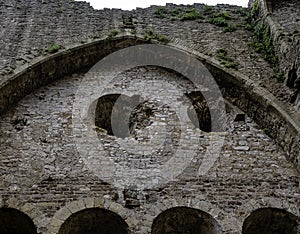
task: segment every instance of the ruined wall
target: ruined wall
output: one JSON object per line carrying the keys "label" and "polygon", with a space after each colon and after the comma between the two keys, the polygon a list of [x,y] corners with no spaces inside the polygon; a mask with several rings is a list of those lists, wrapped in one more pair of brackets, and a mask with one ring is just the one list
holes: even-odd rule
{"label": "ruined wall", "polygon": [[[278,56],[281,68],[282,68],[285,76],[285,84],[292,89],[294,93],[291,97],[290,102],[295,103],[295,107],[296,105],[299,110],[299,91],[300,63],[299,59],[300,55],[300,36],[299,32],[300,26],[300,17],[299,19],[300,12],[300,8],[298,2],[293,0],[287,1],[271,1],[266,0],[262,1],[256,1],[259,2],[261,18],[270,28],[272,37],[275,47],[277,56]],[[251,6],[253,7],[253,3]]]}
{"label": "ruined wall", "polygon": [[[188,227],[194,227],[210,233],[260,233],[267,226],[270,233],[282,229],[299,234],[299,114],[296,104],[289,101],[294,92],[272,77],[275,72],[269,63],[249,45],[252,40],[252,32],[247,29],[247,9],[226,5],[208,8],[201,4],[193,5],[203,15],[195,20],[180,20],[177,10],[184,12],[192,6],[170,4],[162,11],[155,6],[130,12],[118,10],[93,10],[87,3],[68,1],[5,1],[0,3],[3,29],[0,39],[1,45],[0,124],[0,216],[7,213],[8,208],[20,210],[33,221],[39,233],[65,233],[88,228],[77,221],[86,219],[95,230],[112,231],[114,226],[121,226],[116,232],[125,233],[127,227],[131,233],[162,233],[169,230],[193,233]],[[74,123],[74,104],[79,90],[90,68],[100,59],[120,49],[134,45],[165,42],[159,35],[169,39],[168,45],[175,50],[186,52],[204,63],[214,77],[226,101],[227,116],[226,131],[206,133],[190,125],[184,139],[178,138],[183,131],[178,113],[170,107],[154,101],[146,102],[135,111],[139,125],[134,130],[134,138],[120,139],[95,126],[96,140],[104,146],[103,151],[86,150],[91,152],[88,162],[79,148]],[[152,95],[176,104],[189,103],[185,94],[203,90],[197,90],[187,78],[171,70],[155,66],[145,66],[124,71],[114,79],[113,85],[104,88],[117,94],[126,90],[131,94]],[[143,189],[137,182],[124,187],[116,186],[117,182],[130,178],[130,172],[120,169],[115,171],[115,181],[109,182],[96,171],[104,169],[110,170],[108,163],[104,168],[96,159],[105,154],[117,164],[138,168],[156,167],[166,162],[182,145],[186,149],[195,149],[196,153],[180,175],[165,183],[159,183],[154,179],[151,188]],[[159,144],[164,143],[162,149],[147,154],[151,132]],[[229,13],[226,26],[217,25],[211,20],[224,11]],[[224,143],[218,155],[208,145],[217,146],[219,138],[224,136]],[[140,146],[138,150],[128,152],[121,147],[121,143]],[[171,165],[170,173],[183,166],[180,160]],[[271,224],[260,228],[259,220],[272,220]],[[149,30],[158,36],[149,42]],[[107,224],[99,221],[99,226],[95,224],[101,217],[107,218]],[[152,110],[145,121],[145,111],[149,106]],[[230,68],[228,62],[238,65]],[[283,224],[276,227],[272,223]],[[60,45],[56,50],[53,44]],[[118,29],[118,36],[113,32]]]}

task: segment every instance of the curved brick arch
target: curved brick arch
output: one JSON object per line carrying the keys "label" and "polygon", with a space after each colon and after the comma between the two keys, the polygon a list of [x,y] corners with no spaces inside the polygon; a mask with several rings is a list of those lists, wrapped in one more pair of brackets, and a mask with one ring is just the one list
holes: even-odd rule
{"label": "curved brick arch", "polygon": [[298,234],[300,229],[299,224],[299,218],[291,213],[283,209],[269,207],[266,208],[261,208],[254,211],[246,218],[243,224],[243,228],[242,233],[245,234],[265,233],[276,234]]}
{"label": "curved brick arch", "polygon": [[123,234],[128,234],[129,232],[127,223],[117,214],[106,209],[100,208],[87,208],[71,215],[62,225],[59,230],[58,234],[66,234],[70,233],[74,234],[89,233],[100,233]]}
{"label": "curved brick arch", "polygon": [[298,217],[300,217],[300,213],[299,208],[297,205],[289,203],[288,201],[283,200],[271,197],[263,197],[263,198],[255,200],[251,200],[247,202],[236,210],[236,217],[242,222],[253,212],[256,210],[264,208],[273,208],[285,210],[290,213]]}
{"label": "curved brick arch", "polygon": [[1,233],[5,234],[16,233],[33,234],[37,234],[36,226],[31,218],[26,214],[17,209],[11,208],[0,208],[0,221]]}
{"label": "curved brick arch", "polygon": [[[182,50],[197,58],[205,65],[215,78],[226,99],[244,111],[262,127],[268,129],[271,136],[275,139],[278,144],[284,142],[281,146],[287,153],[290,159],[300,171],[300,124],[297,117],[290,114],[272,94],[258,84],[239,72],[222,67],[217,61],[182,44],[179,42],[167,44],[175,49]],[[77,71],[88,69],[105,56],[117,50],[131,46],[147,43],[142,36],[135,36],[124,34],[109,40],[101,40],[74,47],[72,48],[55,54],[37,62],[33,65],[28,67],[5,82],[0,85],[0,113],[6,111],[10,106],[29,93],[41,86],[49,83],[54,80]]]}
{"label": "curved brick arch", "polygon": [[151,233],[156,234],[162,234],[170,231],[178,233],[199,233],[216,234],[221,233],[220,227],[214,218],[210,215],[202,210],[188,207],[175,207],[164,211],[157,216],[154,220],[152,225],[152,229]]}
{"label": "curved brick arch", "polygon": [[47,222],[47,219],[43,211],[35,204],[28,202],[24,202],[20,200],[21,199],[14,197],[10,198],[4,202],[4,201],[0,199],[0,209],[3,208],[13,209],[18,211],[22,213],[32,220],[33,223],[39,233],[43,231],[39,229]]}
{"label": "curved brick arch", "polygon": [[136,224],[136,220],[132,221],[133,211],[129,210],[125,208],[121,205],[108,199],[93,197],[89,197],[91,198],[86,198],[71,202],[67,204],[55,213],[52,219],[48,229],[48,234],[57,234],[64,223],[69,218],[74,214],[88,209],[98,208],[105,209],[121,217],[127,224],[129,228],[133,228],[133,224]]}
{"label": "curved brick arch", "polygon": [[[176,34],[178,27],[174,27],[176,30],[170,30],[172,25],[168,23],[168,19],[161,19],[155,20],[152,13],[156,10],[156,6],[147,11],[145,18],[142,14],[144,20],[138,23],[137,27],[139,32],[145,29],[144,26],[152,27],[153,26],[154,30],[167,36],[173,35],[182,39],[187,39],[188,43],[185,42],[178,43],[177,38],[172,39],[174,44],[170,43],[170,45],[176,48],[185,50],[189,53],[192,53],[204,62],[208,67],[210,66],[223,88],[227,99],[232,103],[251,114],[260,125],[260,130],[256,128],[260,135],[265,135],[261,129],[269,130],[272,135],[283,148],[288,152],[288,157],[297,165],[299,161],[299,149],[297,145],[299,146],[299,121],[297,124],[296,122],[299,116],[289,116],[289,114],[285,108],[290,105],[287,103],[283,103],[287,105],[282,108],[280,103],[274,98],[275,102],[273,102],[273,97],[271,95],[258,85],[240,74],[240,73],[225,69],[218,65],[220,64],[209,57],[202,56],[199,52],[199,56],[190,48],[195,48],[195,50],[203,51],[203,53],[211,54],[216,52],[216,49],[225,46],[229,53],[231,53],[235,56],[237,56],[237,60],[242,66],[238,69],[256,79],[258,79],[262,76],[258,75],[262,73],[264,78],[268,77],[268,72],[269,70],[267,64],[261,60],[263,56],[257,56],[254,51],[246,50],[240,58],[236,52],[240,49],[244,49],[243,45],[247,43],[251,38],[251,33],[243,30],[234,33],[223,33],[229,40],[224,40],[223,34],[221,28],[211,25],[207,25],[215,28],[212,32],[215,36],[211,39],[220,39],[219,43],[213,40],[207,45],[202,43],[202,38],[200,42],[199,33],[190,33],[189,28],[193,27],[193,22],[189,23],[187,27],[180,27],[180,25],[188,23],[188,22],[173,21],[171,22],[179,26],[178,30],[186,32],[188,33]],[[216,167],[207,175],[208,179],[200,177],[195,178],[192,182],[189,181],[190,177],[184,178],[179,178],[179,181],[174,181],[175,185],[165,189],[151,191],[142,198],[142,207],[148,196],[150,197],[149,202],[150,203],[154,204],[156,200],[164,199],[167,196],[172,196],[180,198],[182,196],[186,196],[186,193],[194,195],[199,193],[202,197],[202,201],[206,199],[214,204],[218,204],[230,214],[242,204],[249,199],[256,199],[265,196],[270,196],[279,197],[283,200],[288,200],[292,203],[297,204],[297,186],[299,186],[296,181],[297,175],[290,164],[286,165],[286,162],[284,158],[285,154],[279,149],[275,151],[276,146],[273,143],[268,145],[268,147],[259,147],[259,152],[255,153],[252,147],[254,145],[252,141],[248,141],[245,143],[250,145],[250,151],[240,152],[237,150],[229,150],[223,155],[225,160],[220,160],[220,164],[216,164]],[[24,186],[19,190],[14,190],[15,184],[13,178],[5,178],[5,176],[14,175],[13,170],[5,167],[5,173],[0,174],[1,183],[5,189],[4,190],[3,197],[6,199],[14,194],[22,200],[32,202],[32,204],[28,204],[25,209],[30,209],[34,210],[34,202],[39,207],[48,215],[42,226],[46,230],[49,223],[47,219],[51,217],[54,211],[65,205],[66,202],[73,200],[81,199],[83,197],[90,196],[90,194],[99,194],[96,196],[102,196],[103,194],[112,194],[116,191],[106,190],[106,186],[102,186],[102,184],[95,184],[94,178],[88,174],[85,168],[81,169],[81,164],[80,160],[75,169],[69,159],[60,162],[40,164],[42,169],[44,165],[51,166],[55,166],[55,168],[51,167],[52,168],[42,171],[38,170],[38,176],[42,175],[41,179],[45,179],[42,184],[35,184],[35,187],[28,186]],[[52,76],[53,79],[60,78],[57,74],[63,75],[69,72],[72,73],[69,69],[82,68],[87,70],[90,66],[81,67],[82,64],[89,64],[90,62],[89,58],[85,55],[78,52],[80,48],[88,53],[88,47],[93,45],[101,51],[103,47],[99,45],[105,43],[108,48],[107,53],[109,53],[109,47],[112,47],[116,44],[115,41],[125,47],[130,45],[130,43],[134,44],[136,39],[132,36],[132,40],[129,44],[129,35],[122,35],[111,39],[110,41],[94,41],[93,43],[80,45],[70,49],[74,52],[75,56],[69,60],[75,68],[66,66],[60,72],[52,68],[64,61],[68,56],[72,57],[67,50],[60,49],[62,55],[58,53],[51,55],[56,59],[51,60],[49,55],[44,61],[48,63],[49,67],[39,68],[41,73],[46,72],[45,80],[38,80],[38,75],[36,76],[36,80],[29,78],[35,76],[33,71],[29,69],[23,73],[24,77],[18,81],[20,86],[16,86],[12,83],[6,83],[8,91],[10,89],[16,91],[15,87],[19,90],[29,92],[36,89],[41,83],[41,85],[51,82]],[[30,165],[30,150],[25,149],[24,154],[20,154],[19,161],[23,160],[29,163],[29,171],[31,171],[32,165]],[[21,5],[24,11],[20,10],[18,5],[10,7],[10,9],[16,9],[4,11],[14,16],[15,12],[20,12],[22,16],[25,9],[21,3]],[[107,23],[108,29],[106,30],[111,30],[111,26],[122,30],[122,22],[117,19],[111,25]],[[4,151],[4,159],[3,161],[11,158],[13,162],[17,161],[15,156],[8,151],[10,150]],[[7,96],[6,95],[8,101],[15,101],[22,97],[23,93],[19,97],[12,92]],[[41,40],[46,42],[43,45],[48,47],[50,42],[48,36],[42,33],[39,35],[44,35]],[[20,22],[23,25],[30,31],[26,26],[32,18],[28,13],[24,23]],[[18,47],[19,43],[17,43],[12,39],[7,48]],[[91,34],[95,31],[102,31],[103,27],[97,27],[95,23],[96,28],[91,27]],[[111,16],[116,16],[120,11],[111,11],[106,15]],[[256,143],[260,145],[266,139],[272,141],[267,137],[265,136]],[[36,42],[31,37],[28,37],[28,46]],[[23,184],[23,179],[25,176],[21,174],[17,184]],[[112,203],[112,209],[118,210],[119,203]],[[53,38],[57,38],[57,33],[55,29],[50,33]],[[102,17],[102,12],[95,14],[97,21],[102,21],[98,16]],[[282,39],[277,42],[283,46],[289,47],[289,44],[284,44]],[[220,215],[217,210],[213,213],[218,213],[218,219],[222,220],[222,211]],[[20,135],[24,132],[13,134],[17,137],[12,137],[12,142],[17,138],[18,134]],[[194,40],[194,38],[197,45],[193,46],[189,44],[189,42]],[[78,34],[83,35],[88,30],[78,31]],[[20,116],[27,112],[19,111],[16,114]],[[22,141],[15,141],[16,143],[20,143],[22,146],[27,144]],[[14,32],[12,24],[11,27],[5,27],[10,31]],[[253,158],[257,159],[253,169],[252,162]],[[42,24],[35,22],[32,26],[42,26]],[[200,205],[204,210],[206,206],[204,201]],[[161,27],[161,22],[166,22],[166,27]],[[40,8],[34,4],[32,8],[40,10]],[[287,61],[293,61],[293,57],[287,57]],[[86,174],[84,177],[78,177],[79,173]],[[203,37],[203,43],[207,38],[209,42],[210,37]],[[48,4],[44,4],[42,10],[44,7],[47,11]],[[8,114],[12,114],[14,108],[11,108]],[[149,22],[149,18],[154,21],[150,26]],[[39,66],[37,63],[31,63],[35,61],[30,60],[31,64]],[[60,157],[65,155],[63,154],[70,151],[64,151],[64,153],[59,154]],[[30,2],[24,1],[26,6],[30,5]],[[55,10],[55,4],[50,5],[51,8]],[[100,54],[92,54],[94,59]],[[37,138],[37,142],[41,144],[45,144]],[[18,148],[16,144],[12,144],[12,148]],[[64,185],[67,184],[68,190],[66,192]],[[21,67],[17,67],[15,71],[20,71]],[[56,107],[51,105],[48,106],[51,107],[56,111]],[[10,119],[6,117],[5,121],[9,123]],[[141,210],[141,213],[147,214],[147,211]],[[230,43],[238,40],[235,39],[238,39],[240,43]],[[39,156],[39,153],[32,158],[35,159]],[[226,161],[232,162],[232,165],[225,163]],[[15,32],[18,33],[20,29],[16,28]],[[22,172],[17,166],[16,171]],[[237,95],[233,95],[237,89],[238,90]],[[235,37],[240,34],[244,36],[241,37]],[[27,47],[27,43],[23,43],[24,47]],[[26,81],[25,75],[30,79]],[[50,152],[52,157],[52,151],[48,150],[47,153]],[[26,8],[26,11],[30,13],[31,11]],[[57,15],[51,14],[50,18]],[[61,21],[66,21],[63,16]],[[27,168],[27,163],[22,169]],[[32,176],[27,176],[30,181]],[[196,21],[195,26],[200,25]],[[19,50],[23,50],[23,46],[21,46]],[[266,72],[262,72],[266,66]],[[264,81],[269,79],[260,80],[265,84]],[[0,96],[4,93],[0,90]],[[236,137],[237,143],[240,137]],[[41,220],[37,217],[36,222]],[[133,14],[139,16],[141,11],[137,14]],[[4,39],[10,39],[10,37],[5,37]],[[250,136],[256,136],[259,134],[254,134]],[[70,174],[72,180],[68,179]],[[66,149],[63,146],[58,148]],[[240,216],[232,214],[233,216],[238,217]],[[95,49],[92,53],[97,53]],[[3,102],[5,102],[6,98],[3,98]],[[298,208],[294,206],[290,209]],[[32,217],[36,215],[32,212]],[[249,118],[253,124],[252,119],[254,118]],[[81,19],[86,17],[77,17]],[[57,43],[62,43],[61,41],[57,41]],[[19,55],[15,57],[18,60]],[[65,10],[64,4],[62,9]],[[237,231],[242,229],[236,228]],[[166,6],[170,9],[174,7],[170,7]],[[19,18],[23,21],[23,17]],[[32,34],[33,38],[36,34]],[[66,38],[70,35],[66,34]],[[241,38],[245,36],[245,42],[243,38]],[[34,111],[38,110],[38,106]],[[51,124],[55,124],[55,120]],[[75,186],[74,190],[71,186]],[[144,43],[141,38],[141,43]],[[268,83],[266,88],[269,88]],[[30,141],[25,141],[30,144]],[[266,183],[270,186],[265,186]],[[229,159],[235,159],[235,161],[231,160]],[[11,130],[11,126],[8,124]],[[45,129],[51,129],[51,127]],[[184,192],[185,188],[187,192]],[[103,32],[105,35],[106,31]],[[240,159],[242,163],[240,164]],[[91,180],[86,180],[87,178]]]}
{"label": "curved brick arch", "polygon": [[[207,214],[207,215],[215,220],[220,232],[222,231],[225,232],[227,231],[229,233],[234,232],[238,233],[242,228],[242,222],[241,222],[235,218],[234,214],[228,214],[224,212],[221,208],[213,204],[198,197],[192,198],[178,199],[172,198],[166,199],[151,205],[145,205],[147,212],[147,224],[152,225],[147,227],[150,233],[151,228],[154,221],[159,215],[168,210],[179,207],[195,209]],[[230,224],[228,227],[228,223]]]}

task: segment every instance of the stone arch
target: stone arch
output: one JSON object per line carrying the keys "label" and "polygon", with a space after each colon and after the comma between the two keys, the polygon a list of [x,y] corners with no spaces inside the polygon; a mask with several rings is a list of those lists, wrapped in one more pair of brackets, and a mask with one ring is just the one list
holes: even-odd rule
{"label": "stone arch", "polygon": [[[55,213],[49,226],[47,233],[51,234],[58,233],[69,233],[64,231],[68,231],[68,227],[72,227],[74,221],[77,218],[82,216],[82,214],[85,215],[85,211],[88,210],[87,214],[91,213],[94,221],[96,217],[107,214],[113,218],[115,217],[118,224],[118,221],[123,227],[127,226],[128,230],[132,228],[128,220],[134,220],[133,211],[125,208],[121,205],[117,203],[112,201],[108,198],[100,197],[90,197],[70,202]],[[69,218],[72,220],[66,227],[61,230],[62,226],[66,223]],[[93,211],[97,211],[95,212],[100,214],[93,215]],[[70,217],[76,213],[76,216]]]}
{"label": "stone arch", "polygon": [[[153,111],[142,98],[140,95],[136,95],[128,96],[124,94],[113,93],[111,94],[106,94],[98,98],[92,106],[96,105],[95,112],[94,124],[98,130],[108,134],[109,135],[121,138],[129,137],[135,130],[136,126],[141,127],[145,127],[149,125],[150,117],[154,115]],[[211,132],[212,124],[209,106],[205,98],[200,91],[195,91],[183,94],[190,100],[188,111],[188,116],[196,128],[206,132]],[[215,110],[218,106],[213,106]]]}
{"label": "stone arch", "polygon": [[37,234],[36,226],[35,226],[33,221],[29,216],[22,212],[16,209],[12,208],[0,208],[0,229],[2,234],[13,234],[17,233],[28,234]]}
{"label": "stone arch", "polygon": [[298,206],[294,204],[287,201],[276,198],[270,197],[262,197],[261,199],[253,200],[246,202],[243,205],[236,209],[235,213],[236,217],[238,217],[240,222],[244,222],[244,221],[250,214],[256,210],[264,208],[268,208],[270,207],[285,210],[290,213],[297,217],[299,217],[300,215],[300,211]]}
{"label": "stone arch", "polygon": [[[298,119],[294,115],[290,115],[288,109],[282,106],[278,100],[258,82],[254,81],[237,71],[233,71],[223,67],[212,58],[192,49],[192,45],[188,48],[186,45],[176,42],[167,45],[177,50],[186,52],[202,62],[215,78],[219,86],[222,91],[223,97],[246,113],[261,126],[270,130],[270,134],[279,145],[280,142],[287,142],[280,147],[289,155],[289,160],[300,170],[300,146],[299,142],[300,124]],[[40,87],[64,76],[80,71],[86,71],[107,55],[124,48],[147,43],[142,35],[132,35],[125,34],[117,36],[110,40],[100,40],[67,49],[39,60],[13,76],[4,83],[0,85],[0,114],[8,110],[10,106],[18,101],[26,95]],[[281,124],[286,131],[277,128],[278,124]],[[266,0],[260,0],[262,4]],[[257,112],[258,108],[261,111]],[[64,67],[64,69],[59,68]]]}
{"label": "stone arch", "polygon": [[[193,210],[200,211],[201,214],[206,214],[203,216],[213,219],[207,219],[212,221],[217,232],[214,233],[220,233],[224,232],[229,233],[238,233],[241,228],[242,224],[239,220],[236,219],[234,215],[225,212],[217,206],[208,202],[197,196],[192,198],[188,197],[180,199],[170,198],[164,200],[158,201],[154,204],[145,204],[144,207],[147,212],[147,217],[148,217],[147,221],[149,222],[149,226],[147,225],[148,231],[153,233],[153,224],[158,216],[166,211],[172,211],[173,208],[181,208],[179,207],[189,208]],[[234,223],[235,225],[228,226],[227,223]],[[223,218],[226,217],[226,219]]]}
{"label": "stone arch", "polygon": [[113,212],[103,208],[87,208],[71,215],[63,224],[60,228],[58,234],[116,234],[128,234],[128,225],[120,216]]}
{"label": "stone arch", "polygon": [[126,95],[122,94],[107,94],[100,97],[97,101],[95,113],[95,126],[96,126],[107,131],[107,134],[122,138],[129,137],[131,133],[132,122],[131,119],[131,113],[134,108],[139,104],[140,96],[138,95],[134,95],[130,97]]}
{"label": "stone arch", "polygon": [[174,207],[163,212],[156,217],[153,222],[151,234],[179,233],[192,234],[215,234],[220,233],[220,228],[216,220],[209,214],[201,210],[188,207]]}
{"label": "stone arch", "polygon": [[254,234],[258,233],[269,234],[297,234],[299,230],[299,220],[296,216],[289,212],[283,209],[273,208],[261,208],[252,212],[245,220],[243,224],[243,228],[242,233],[245,234]]}

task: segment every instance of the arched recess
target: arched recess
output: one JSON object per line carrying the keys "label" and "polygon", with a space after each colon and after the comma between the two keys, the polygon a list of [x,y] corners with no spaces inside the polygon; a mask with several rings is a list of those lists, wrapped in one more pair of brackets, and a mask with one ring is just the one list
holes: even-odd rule
{"label": "arched recess", "polygon": [[242,234],[258,234],[256,233],[265,234],[297,234],[299,230],[299,221],[297,217],[283,209],[273,208],[263,208],[256,210],[249,215],[245,220],[243,224],[243,229]]}
{"label": "arched recess", "polygon": [[[248,77],[237,71],[233,71],[220,65],[213,59],[178,42],[178,44],[173,43],[169,43],[168,46],[176,50],[186,52],[201,61],[214,77],[222,92],[223,97],[246,113],[263,128],[268,129],[270,134],[289,156],[288,159],[300,170],[300,139],[299,135],[300,131],[300,124],[297,115],[284,106],[271,93],[261,86],[260,82],[255,82]],[[58,52],[36,62],[30,65],[4,82],[0,83],[0,114],[6,112],[9,108],[23,97],[40,87],[65,76],[81,71],[87,71],[102,58],[114,52],[128,47],[147,43],[141,35],[136,36],[124,34],[125,35],[119,35],[110,40],[99,40]],[[260,0],[262,4],[267,0]],[[266,17],[271,20],[270,16]]]}
{"label": "arched recess", "polygon": [[126,222],[118,215],[111,211],[101,208],[88,208],[75,213],[70,216],[63,224],[60,228],[58,234],[128,234],[128,226]]}
{"label": "arched recess", "polygon": [[197,209],[186,207],[174,207],[163,212],[156,217],[153,222],[151,234],[211,234],[215,234],[220,233],[220,229],[218,224],[216,220],[209,214],[203,211]]}
{"label": "arched recess", "polygon": [[106,130],[109,135],[113,135],[117,137],[124,138],[130,136],[132,128],[131,113],[134,108],[139,104],[140,96],[138,95],[134,95],[131,97],[122,94],[109,94],[102,96],[98,99],[95,112],[95,125],[100,128]]}
{"label": "arched recess", "polygon": [[16,209],[10,208],[1,208],[0,211],[0,233],[3,234],[37,234],[36,228],[31,218],[27,215],[20,211]]}

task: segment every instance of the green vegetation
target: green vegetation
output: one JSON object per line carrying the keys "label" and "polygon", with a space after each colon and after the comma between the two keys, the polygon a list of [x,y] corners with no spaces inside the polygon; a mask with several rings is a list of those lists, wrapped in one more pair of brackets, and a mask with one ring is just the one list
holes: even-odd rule
{"label": "green vegetation", "polygon": [[61,6],[59,5],[56,10],[56,13],[62,13],[63,11]]}
{"label": "green vegetation", "polygon": [[162,43],[162,44],[166,44],[170,42],[170,40],[166,37],[163,35],[156,35],[155,39]]}
{"label": "green vegetation", "polygon": [[253,35],[253,40],[251,44],[252,48],[258,53],[262,54],[263,58],[271,64],[274,70],[275,74],[274,76],[277,80],[282,81],[284,80],[284,75],[282,71],[280,70],[279,65],[278,58],[276,57],[274,48],[271,37],[270,28],[265,26],[263,23],[257,23],[256,25],[252,27]]}
{"label": "green vegetation", "polygon": [[7,75],[8,74],[13,74],[14,73],[14,69],[12,67],[8,67]]}
{"label": "green vegetation", "polygon": [[229,26],[225,27],[223,31],[224,33],[229,32],[233,32],[237,30],[237,26],[233,25],[227,25]]}
{"label": "green vegetation", "polygon": [[225,18],[221,17],[217,17],[215,18],[211,18],[209,21],[209,23],[213,24],[217,26],[224,27],[228,27],[228,23]]}
{"label": "green vegetation", "polygon": [[61,45],[57,44],[58,43],[53,43],[47,50],[48,52],[52,54],[57,52],[61,49]]}
{"label": "green vegetation", "polygon": [[170,40],[166,37],[162,35],[156,34],[151,30],[147,30],[144,35],[144,38],[145,40],[150,42],[153,39],[158,41],[162,43],[162,44],[166,44],[169,43]]}
{"label": "green vegetation", "polygon": [[257,19],[258,18],[260,9],[259,8],[259,2],[260,1],[256,0],[253,5],[250,13],[248,13],[248,17],[247,18],[248,23],[245,28],[253,33],[252,41],[250,45],[254,50],[256,52],[261,54],[264,59],[270,63],[273,68],[274,72],[274,76],[278,81],[283,82],[284,80],[284,74],[280,68],[277,56],[276,56],[274,47],[271,36],[270,28]]}
{"label": "green vegetation", "polygon": [[113,29],[108,35],[106,38],[108,40],[109,40],[114,37],[118,35],[119,33],[119,31],[115,29]]}
{"label": "green vegetation", "polygon": [[195,8],[191,8],[193,9],[189,9],[185,11],[186,12],[181,15],[181,19],[182,21],[186,20],[190,20],[203,19],[203,17],[201,13]]}
{"label": "green vegetation", "polygon": [[256,0],[253,5],[251,11],[251,16],[254,17],[258,16],[259,12],[259,2],[260,1]]}
{"label": "green vegetation", "polygon": [[155,36],[153,31],[151,30],[147,30],[144,35],[144,39],[147,41],[152,41],[150,40],[154,39]]}
{"label": "green vegetation", "polygon": [[203,13],[204,11],[204,15],[210,15],[214,13],[214,8],[211,6],[205,5],[204,8]]}
{"label": "green vegetation", "polygon": [[269,31],[262,23],[258,23],[253,29],[253,34],[254,32],[253,39],[253,43],[251,44],[255,51],[259,53],[263,53],[266,59],[270,61],[271,58],[266,57],[271,55],[271,54],[267,52],[271,52],[272,54],[272,47],[270,47],[271,41],[269,35]]}
{"label": "green vegetation", "polygon": [[156,16],[156,17],[160,18],[164,18],[168,17],[166,15],[169,13],[168,10],[164,7],[159,7],[159,9],[158,7],[154,13]]}
{"label": "green vegetation", "polygon": [[264,128],[263,131],[266,135],[270,136],[270,130],[268,128]]}
{"label": "green vegetation", "polygon": [[202,11],[194,7],[188,8],[183,11],[181,8],[177,7],[174,9],[169,9],[165,7],[158,7],[155,11],[154,13],[156,18],[170,18],[173,22],[177,19],[179,19],[183,21],[187,21],[198,20],[199,22],[206,17],[207,18],[209,18],[209,22],[215,25],[228,28],[227,31],[231,31],[235,30],[234,27],[228,27],[229,26],[228,22],[226,21],[232,19],[231,15],[226,11],[216,12],[216,10],[211,6],[209,6],[205,5]]}
{"label": "green vegetation", "polygon": [[159,7],[159,9],[158,7],[154,13],[157,18],[169,18],[167,17],[172,16],[173,18],[170,18],[174,20],[177,18],[174,18],[174,17],[178,17],[181,13],[182,12],[181,8],[177,7],[174,9],[170,11],[171,10],[169,10],[165,7]]}
{"label": "green vegetation", "polygon": [[97,32],[98,33],[95,33],[92,35],[91,36],[92,39],[97,39],[101,38],[101,34]]}
{"label": "green vegetation", "polygon": [[217,57],[221,63],[224,67],[229,68],[237,69],[239,64],[232,58],[228,55],[228,51],[226,49],[222,48],[217,50]]}
{"label": "green vegetation", "polygon": [[248,16],[248,8],[239,7],[235,9],[234,12],[241,15],[241,16],[246,17]]}
{"label": "green vegetation", "polygon": [[224,11],[221,12],[217,14],[212,15],[211,19],[208,22],[213,24],[217,26],[224,27],[228,27],[229,25],[227,21],[231,19],[231,17],[228,12]]}
{"label": "green vegetation", "polygon": [[217,14],[216,13],[216,17],[220,17],[225,19],[226,20],[230,20],[232,18],[229,14],[228,12],[224,11],[221,12]]}
{"label": "green vegetation", "polygon": [[133,35],[136,35],[137,34],[137,30],[135,29],[131,29],[130,33]]}
{"label": "green vegetation", "polygon": [[177,7],[175,9],[171,11],[171,16],[175,17],[181,14],[182,11],[181,8]]}

